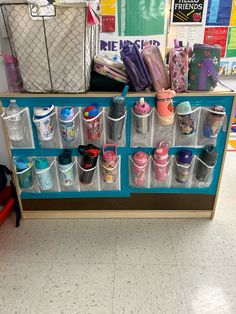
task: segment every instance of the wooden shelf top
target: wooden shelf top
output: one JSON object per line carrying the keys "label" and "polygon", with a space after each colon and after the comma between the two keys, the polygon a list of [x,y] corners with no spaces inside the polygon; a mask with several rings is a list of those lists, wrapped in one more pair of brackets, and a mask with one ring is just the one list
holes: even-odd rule
{"label": "wooden shelf top", "polygon": [[[29,93],[25,92],[21,93],[17,92],[11,92],[7,91],[5,92],[1,92],[0,94],[0,98],[9,97],[22,97],[37,98],[56,97],[54,98],[63,97],[67,98],[78,97],[78,98],[85,97],[112,97],[121,93],[119,92],[90,92],[75,94],[53,93]],[[179,93],[175,96],[177,97],[190,96],[188,97],[197,96],[236,96],[236,91],[230,91],[229,89],[222,87],[218,86],[213,90],[215,91],[193,91],[183,93]],[[129,92],[126,97],[152,97],[156,96],[156,92],[147,92],[144,91],[140,92]]]}

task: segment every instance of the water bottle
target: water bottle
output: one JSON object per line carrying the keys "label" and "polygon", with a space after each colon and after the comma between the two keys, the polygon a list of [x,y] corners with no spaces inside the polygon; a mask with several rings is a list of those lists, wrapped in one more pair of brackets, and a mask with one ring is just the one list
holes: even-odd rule
{"label": "water bottle", "polygon": [[74,119],[75,115],[73,107],[65,107],[61,109],[59,114],[60,124],[61,131],[62,137],[64,140],[69,142],[74,140],[75,139],[76,131]]}
{"label": "water bottle", "polygon": [[85,108],[83,113],[83,117],[85,122],[85,126],[86,136],[88,140],[95,141],[100,139],[101,135],[101,129],[102,123],[101,118],[100,109],[98,104],[94,104]]}
{"label": "water bottle", "polygon": [[13,160],[15,161],[16,171],[20,188],[25,189],[31,188],[33,185],[32,167],[32,163],[26,158],[17,158]]}
{"label": "water bottle", "polygon": [[[112,183],[116,182],[117,178],[117,164],[118,160],[117,153],[117,148],[115,144],[114,145],[110,144],[111,145],[105,145],[103,146],[102,165],[102,177],[104,182],[110,184],[108,183]],[[111,147],[114,149],[112,150],[104,150],[109,147]]]}
{"label": "water bottle", "polygon": [[54,110],[54,105],[52,105],[48,107],[38,107],[34,108],[34,118],[33,120],[36,125],[37,130],[39,139],[42,141],[49,141],[53,139],[54,135],[54,133],[52,121],[52,114]]}
{"label": "water bottle", "polygon": [[6,54],[2,54],[4,62],[4,64],[6,75],[9,91],[14,92],[21,92],[23,86],[21,78],[17,59],[13,56]]}
{"label": "water bottle", "polygon": [[109,123],[109,132],[108,130],[109,135],[109,139],[114,140],[112,141],[116,141],[121,140],[124,127],[125,119],[125,108],[124,106],[125,98],[129,88],[129,86],[125,86],[125,87],[122,93],[122,96],[117,96],[113,97],[113,102],[110,108],[109,117],[108,115]]}
{"label": "water bottle", "polygon": [[178,162],[176,176],[176,181],[184,184],[188,182],[189,178],[190,170],[193,156],[192,155],[192,151],[185,149],[187,150],[183,150],[178,153]]}
{"label": "water bottle", "polygon": [[168,173],[168,163],[169,159],[168,152],[170,146],[169,143],[165,142],[160,142],[159,146],[158,146],[154,152],[154,165],[155,179],[160,181],[164,181],[167,179]]}
{"label": "water bottle", "polygon": [[74,175],[72,159],[72,155],[70,150],[65,149],[58,157],[59,169],[60,180],[63,186],[69,186],[73,185],[74,181]]}
{"label": "water bottle", "polygon": [[189,135],[193,134],[194,130],[195,130],[194,121],[192,114],[192,109],[189,101],[185,101],[176,106],[176,110],[178,118],[179,127],[182,134],[185,135]]}
{"label": "water bottle", "polygon": [[210,138],[217,138],[218,135],[224,123],[225,115],[225,108],[222,106],[216,106],[210,111],[209,111],[206,119],[205,124],[203,128],[203,133],[205,137]]}
{"label": "water bottle", "polygon": [[6,119],[8,127],[9,137],[11,141],[19,141],[23,140],[24,136],[24,127],[22,119],[22,113],[19,112],[21,111],[17,104],[15,99],[12,99],[11,98],[9,107],[7,107],[6,112],[6,116],[11,118],[7,119]]}
{"label": "water bottle", "polygon": [[136,132],[142,134],[146,134],[149,132],[150,126],[150,122],[151,114],[150,116],[151,106],[146,102],[145,102],[144,98],[140,98],[140,100],[136,102],[136,104],[134,107],[134,111],[136,115],[135,118],[135,126]]}
{"label": "water bottle", "polygon": [[169,89],[167,90],[161,89],[157,94],[157,99],[158,97],[157,104],[157,112],[159,116],[159,120],[161,125],[172,125],[174,122],[174,111],[173,100],[172,98],[176,95],[175,91]]}
{"label": "water bottle", "polygon": [[35,169],[37,176],[40,188],[41,188],[41,190],[45,191],[49,190],[53,188],[53,180],[49,163],[47,158],[35,158],[34,161],[35,165]]}
{"label": "water bottle", "polygon": [[98,155],[100,151],[97,147],[91,144],[87,144],[89,145],[81,145],[77,148],[79,152],[83,157],[81,164],[81,169],[79,177],[80,182],[84,184],[89,184],[92,182],[94,173],[95,172],[98,158]]}
{"label": "water bottle", "polygon": [[218,155],[218,154],[215,149],[214,145],[207,145],[204,151],[201,153],[200,158],[203,161],[198,161],[196,172],[196,179],[201,182],[207,182],[207,181],[211,175],[214,167],[217,161]]}
{"label": "water bottle", "polygon": [[133,159],[132,177],[132,181],[134,185],[139,186],[143,186],[145,185],[146,175],[146,171],[149,157],[148,154],[145,153],[141,151],[139,151],[134,154]]}

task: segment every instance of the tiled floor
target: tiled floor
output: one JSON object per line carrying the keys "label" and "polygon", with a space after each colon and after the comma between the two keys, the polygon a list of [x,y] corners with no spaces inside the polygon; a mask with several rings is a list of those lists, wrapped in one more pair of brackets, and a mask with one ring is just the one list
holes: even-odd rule
{"label": "tiled floor", "polygon": [[228,153],[215,221],[205,220],[110,220],[24,220],[20,229],[14,229],[10,219],[0,229],[0,314],[113,314],[135,314],[210,313],[208,314],[236,313],[236,198],[235,194],[236,178],[236,153]]}

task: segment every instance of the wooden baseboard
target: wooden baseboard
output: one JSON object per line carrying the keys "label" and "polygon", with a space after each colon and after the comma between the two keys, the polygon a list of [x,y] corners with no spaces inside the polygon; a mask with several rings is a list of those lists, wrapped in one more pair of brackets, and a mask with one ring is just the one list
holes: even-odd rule
{"label": "wooden baseboard", "polygon": [[88,210],[58,211],[54,210],[52,211],[25,211],[23,217],[24,218],[53,218],[51,219],[62,218],[66,219],[73,218],[135,218],[194,218],[203,218],[208,219],[212,218],[212,210],[181,210],[183,211],[177,210]]}

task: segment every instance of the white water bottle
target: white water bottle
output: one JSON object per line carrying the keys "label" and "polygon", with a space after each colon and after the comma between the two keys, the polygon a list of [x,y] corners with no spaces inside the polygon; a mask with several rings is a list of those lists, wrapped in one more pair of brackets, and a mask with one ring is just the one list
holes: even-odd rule
{"label": "white water bottle", "polygon": [[20,111],[21,111],[16,102],[16,100],[12,99],[10,100],[10,104],[6,111],[6,116],[10,117],[7,121],[8,127],[9,137],[11,141],[19,141],[23,140],[23,126],[22,119]]}

